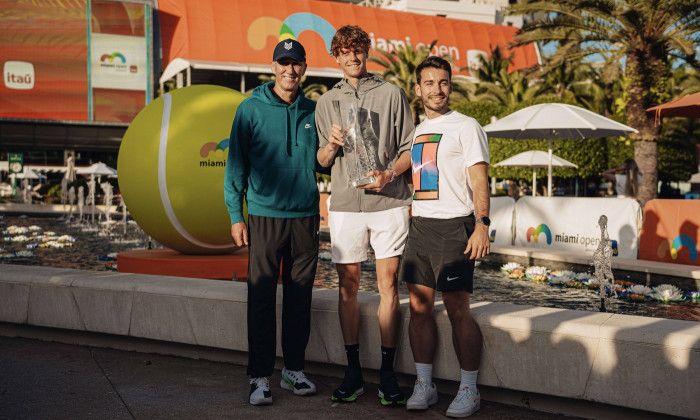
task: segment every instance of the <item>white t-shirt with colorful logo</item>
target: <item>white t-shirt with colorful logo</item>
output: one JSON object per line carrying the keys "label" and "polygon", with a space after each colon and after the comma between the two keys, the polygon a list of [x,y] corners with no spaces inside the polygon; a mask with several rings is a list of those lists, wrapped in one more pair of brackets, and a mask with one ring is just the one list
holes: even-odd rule
{"label": "white t-shirt with colorful logo", "polygon": [[433,119],[426,119],[416,128],[411,150],[414,192],[412,207],[412,216],[446,219],[467,216],[474,212],[473,194],[467,168],[479,162],[489,163],[489,153],[487,135],[476,120],[451,109],[445,114]]}

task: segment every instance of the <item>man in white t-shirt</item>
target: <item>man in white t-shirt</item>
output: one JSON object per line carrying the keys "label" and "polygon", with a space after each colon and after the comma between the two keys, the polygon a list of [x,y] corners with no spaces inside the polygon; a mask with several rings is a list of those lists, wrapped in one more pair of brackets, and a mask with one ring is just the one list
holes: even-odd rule
{"label": "man in white t-shirt", "polygon": [[481,333],[469,310],[469,301],[473,288],[474,261],[490,253],[488,233],[489,219],[489,200],[487,170],[490,157],[486,135],[476,120],[449,109],[448,97],[452,90],[450,64],[439,57],[429,57],[416,68],[417,84],[414,89],[423,102],[427,118],[416,128],[411,149],[414,191],[411,224],[398,277],[406,283],[410,294],[411,315],[409,333],[417,374],[414,390],[406,405],[408,410],[423,410],[436,403],[438,398],[436,387],[432,382],[432,366],[436,343],[437,332],[433,312],[436,289],[442,292],[442,299],[451,323],[454,346],[461,369],[461,381],[458,394],[447,410],[449,417],[467,417],[480,408],[480,396],[476,384],[482,341]]}

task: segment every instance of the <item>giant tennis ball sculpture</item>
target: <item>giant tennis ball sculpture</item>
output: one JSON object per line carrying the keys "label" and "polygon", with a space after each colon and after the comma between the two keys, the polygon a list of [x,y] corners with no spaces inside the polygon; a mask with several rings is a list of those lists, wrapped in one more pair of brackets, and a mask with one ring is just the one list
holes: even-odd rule
{"label": "giant tennis ball sculpture", "polygon": [[231,127],[237,107],[247,97],[236,91],[219,86],[199,85],[175,90],[154,101],[139,112],[126,131],[120,147],[118,159],[119,186],[125,202],[133,218],[145,232],[163,245],[186,254],[220,254],[235,251],[230,234],[230,220],[224,200],[224,177]]}

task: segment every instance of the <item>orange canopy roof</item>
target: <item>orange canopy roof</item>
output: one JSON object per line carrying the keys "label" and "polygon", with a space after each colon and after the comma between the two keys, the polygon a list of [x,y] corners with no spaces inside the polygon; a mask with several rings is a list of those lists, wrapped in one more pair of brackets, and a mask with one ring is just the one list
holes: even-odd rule
{"label": "orange canopy roof", "polygon": [[[512,27],[372,8],[330,1],[300,0],[258,0],[254,1],[232,0],[158,0],[163,53],[163,68],[176,58],[230,62],[267,64],[271,62],[273,48],[280,39],[295,38],[306,47],[308,67],[325,68],[338,68],[337,64],[329,52],[331,40],[336,29],[345,25],[359,25],[370,35],[373,49],[393,50],[398,45],[409,43],[417,47],[437,40],[432,54],[453,56],[456,68],[476,66],[480,53],[490,54],[491,48],[500,45],[507,53],[513,53],[513,61],[510,70],[528,68],[539,63],[535,44],[511,49],[507,48],[518,29]],[[378,66],[370,63],[369,68],[379,70]],[[464,69],[461,74],[469,74]]]}

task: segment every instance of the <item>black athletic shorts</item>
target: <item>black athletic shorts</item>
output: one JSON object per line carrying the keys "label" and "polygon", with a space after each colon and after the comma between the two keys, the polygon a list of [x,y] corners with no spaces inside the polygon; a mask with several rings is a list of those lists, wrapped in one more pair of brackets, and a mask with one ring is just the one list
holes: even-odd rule
{"label": "black athletic shorts", "polygon": [[468,239],[473,234],[475,227],[475,218],[473,214],[469,216],[450,219],[441,219],[418,217],[412,217],[407,240],[399,272],[399,279],[407,283],[420,284],[441,291],[457,291],[462,290],[473,293],[473,282],[474,260],[469,259],[470,254],[464,254]]}

